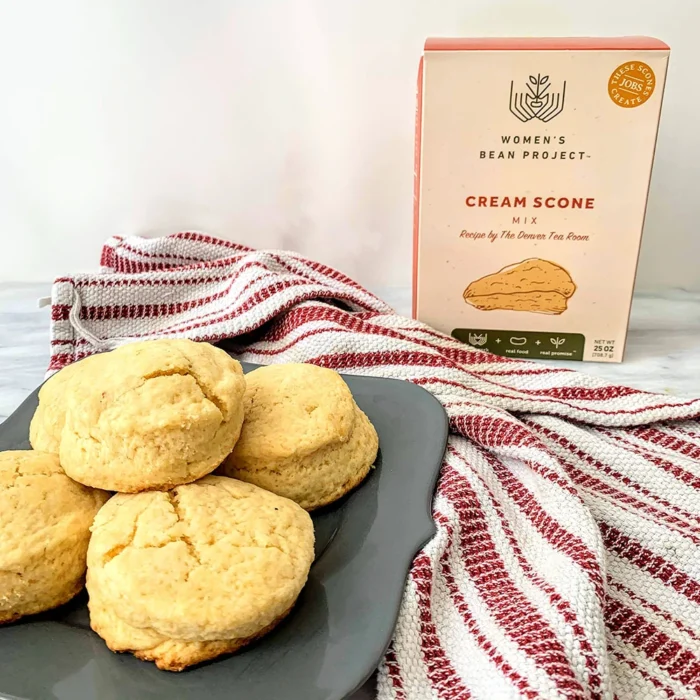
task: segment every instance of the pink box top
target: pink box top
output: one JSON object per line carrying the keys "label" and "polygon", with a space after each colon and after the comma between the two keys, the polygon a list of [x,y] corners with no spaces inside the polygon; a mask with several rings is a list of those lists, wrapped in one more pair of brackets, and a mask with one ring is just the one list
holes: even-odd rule
{"label": "pink box top", "polygon": [[428,38],[425,43],[425,51],[515,51],[526,50],[533,51],[550,50],[554,51],[581,50],[603,51],[620,50],[669,50],[669,46],[661,40],[650,37],[638,36],[624,37],[512,37],[500,38],[496,37],[478,38]]}

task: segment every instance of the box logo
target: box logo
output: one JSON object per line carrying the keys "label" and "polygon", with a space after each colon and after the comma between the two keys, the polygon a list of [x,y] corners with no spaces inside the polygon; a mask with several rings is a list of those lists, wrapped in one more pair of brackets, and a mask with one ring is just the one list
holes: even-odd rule
{"label": "box logo", "polygon": [[487,342],[488,336],[486,333],[478,334],[469,333],[468,336],[469,344],[478,347],[484,346]]}
{"label": "box logo", "polygon": [[563,111],[565,102],[566,81],[563,82],[561,91],[554,91],[551,87],[551,83],[548,75],[543,76],[539,73],[537,76],[529,75],[524,90],[516,91],[514,81],[511,81],[509,109],[511,113],[521,121],[527,122],[533,119],[537,119],[545,123],[551,121]]}
{"label": "box logo", "polygon": [[610,77],[608,84],[608,94],[615,104],[624,108],[635,108],[645,103],[653,94],[656,84],[655,74],[649,65],[640,61],[631,61],[617,67]]}

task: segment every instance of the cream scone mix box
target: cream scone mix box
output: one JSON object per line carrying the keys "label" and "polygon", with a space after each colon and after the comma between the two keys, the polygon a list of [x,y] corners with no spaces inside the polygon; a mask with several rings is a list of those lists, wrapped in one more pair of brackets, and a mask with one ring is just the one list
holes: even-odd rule
{"label": "cream scone mix box", "polygon": [[428,39],[419,69],[415,189],[413,311],[416,318],[469,344],[507,357],[621,362],[623,355],[670,48],[657,39],[628,37],[604,39]]}

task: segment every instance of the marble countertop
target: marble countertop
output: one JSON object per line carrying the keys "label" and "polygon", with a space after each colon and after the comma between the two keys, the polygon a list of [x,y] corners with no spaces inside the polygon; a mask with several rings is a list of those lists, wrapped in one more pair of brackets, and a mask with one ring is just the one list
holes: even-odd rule
{"label": "marble countertop", "polygon": [[[671,291],[660,295],[637,295],[633,305],[625,360],[622,364],[555,362],[556,366],[565,366],[615,382],[650,391],[680,395],[700,396],[700,293]],[[43,379],[49,356],[49,308],[38,309],[37,300],[50,294],[50,285],[34,283],[0,283],[0,421],[4,420]],[[380,289],[375,291],[400,313],[409,314],[410,291],[402,289]]]}

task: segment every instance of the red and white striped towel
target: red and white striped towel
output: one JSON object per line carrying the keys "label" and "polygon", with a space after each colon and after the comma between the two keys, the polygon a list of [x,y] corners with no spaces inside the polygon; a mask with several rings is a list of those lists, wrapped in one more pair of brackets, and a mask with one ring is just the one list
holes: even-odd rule
{"label": "red and white striped towel", "polygon": [[345,372],[406,379],[426,388],[442,402],[450,417],[451,433],[434,504],[437,535],[418,555],[411,569],[393,642],[380,669],[378,692],[380,700],[443,700],[519,698],[700,698],[700,422],[700,401],[663,396],[611,385],[576,372],[497,357],[460,344],[418,322],[401,317],[346,276],[291,252],[258,252],[193,232],[158,239],[112,238],[104,245],[101,275],[75,275],[57,280],[52,296],[52,371],[96,351],[128,340],[177,335],[210,342],[234,337],[241,359],[261,363],[307,361]]}

